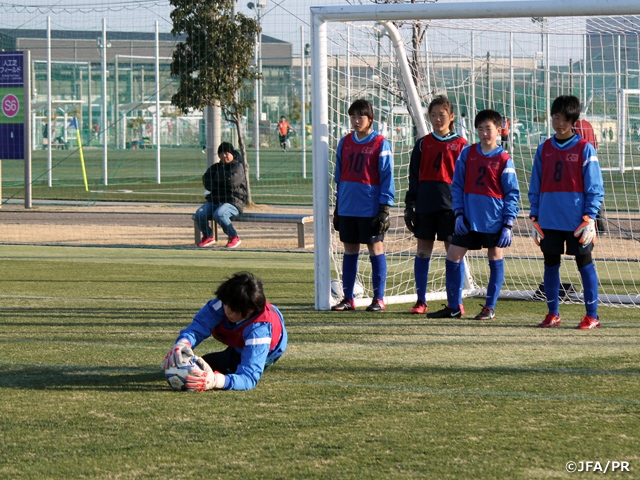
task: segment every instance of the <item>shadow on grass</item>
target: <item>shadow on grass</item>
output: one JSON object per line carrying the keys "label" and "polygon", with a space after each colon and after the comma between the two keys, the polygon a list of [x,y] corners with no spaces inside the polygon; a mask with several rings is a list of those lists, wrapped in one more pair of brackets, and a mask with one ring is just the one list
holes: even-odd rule
{"label": "shadow on grass", "polygon": [[160,367],[90,367],[68,366],[40,366],[36,364],[24,365],[6,365],[0,365],[0,388],[43,390],[73,390],[128,391],[154,391],[169,390]]}
{"label": "shadow on grass", "polygon": [[37,327],[42,328],[76,327],[80,325],[87,327],[95,327],[114,326],[113,321],[118,321],[118,327],[140,327],[149,322],[155,325],[166,322],[167,326],[175,325],[176,329],[182,328],[190,322],[195,309],[191,307],[177,308],[164,308],[153,305],[145,308],[134,307],[130,308],[123,307],[103,308],[96,307],[50,308],[1,308],[0,313],[0,321],[3,328],[10,326],[17,328]]}

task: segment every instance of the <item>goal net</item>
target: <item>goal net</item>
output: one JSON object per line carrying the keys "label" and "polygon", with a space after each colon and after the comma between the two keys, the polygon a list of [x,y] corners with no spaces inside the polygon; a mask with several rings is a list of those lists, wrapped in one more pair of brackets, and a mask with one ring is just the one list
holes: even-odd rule
{"label": "goal net", "polygon": [[[336,299],[331,297],[330,281],[341,278],[343,247],[329,220],[335,201],[334,169],[336,148],[341,137],[351,131],[347,109],[353,100],[366,97],[375,108],[374,129],[384,131],[393,149],[396,198],[385,243],[388,271],[385,299],[387,303],[408,303],[416,300],[413,267],[417,241],[405,227],[402,216],[408,181],[408,165],[415,140],[430,131],[425,109],[434,95],[446,95],[454,102],[456,129],[466,134],[470,143],[477,142],[472,120],[479,109],[494,108],[511,122],[505,147],[515,162],[521,193],[520,214],[515,224],[513,245],[505,251],[505,278],[502,297],[544,299],[541,287],[543,272],[542,254],[531,238],[527,192],[536,147],[553,133],[548,115],[553,98],[568,93],[579,97],[583,105],[583,116],[593,127],[598,143],[598,155],[605,182],[605,198],[594,256],[600,282],[600,300],[603,304],[640,306],[640,196],[638,189],[640,158],[640,15],[640,3],[622,1],[604,11],[597,1],[588,0],[564,7],[557,2],[485,2],[442,4],[399,4],[312,8],[313,148],[316,309],[327,309]],[[485,295],[489,272],[486,250],[468,252],[465,296]],[[429,274],[427,300],[445,300],[444,245],[437,241]],[[561,269],[562,283],[572,285],[562,297],[563,302],[582,302],[581,281],[573,257],[565,257]],[[355,303],[367,304],[372,294],[370,263],[364,249],[360,257],[358,278],[366,294]]]}

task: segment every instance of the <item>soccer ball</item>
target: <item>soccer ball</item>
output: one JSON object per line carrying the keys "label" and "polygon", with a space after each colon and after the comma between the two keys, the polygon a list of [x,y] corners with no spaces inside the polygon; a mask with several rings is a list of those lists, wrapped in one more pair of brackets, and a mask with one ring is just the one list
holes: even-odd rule
{"label": "soccer ball", "polygon": [[182,391],[186,391],[186,378],[189,373],[189,370],[195,367],[198,368],[200,367],[195,363],[195,356],[192,356],[186,366],[178,367],[171,367],[165,370],[165,377],[170,387],[175,390]]}
{"label": "soccer ball", "polygon": [[[343,297],[343,291],[342,282],[334,278],[331,282],[331,296],[336,302],[340,301]],[[360,282],[357,279],[354,286],[354,298],[362,298],[364,295],[364,288]]]}

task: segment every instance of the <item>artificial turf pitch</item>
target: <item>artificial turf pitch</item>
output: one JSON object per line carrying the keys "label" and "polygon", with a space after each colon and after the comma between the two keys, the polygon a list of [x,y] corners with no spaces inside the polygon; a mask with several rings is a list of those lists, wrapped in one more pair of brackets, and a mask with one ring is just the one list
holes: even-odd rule
{"label": "artificial turf pitch", "polygon": [[[630,472],[607,471],[607,478],[637,478],[640,467],[640,315],[637,309],[601,307],[602,328],[590,332],[573,329],[584,313],[582,305],[561,305],[562,326],[553,330],[534,328],[546,312],[544,303],[500,300],[493,321],[479,322],[472,319],[483,299],[465,299],[468,315],[462,319],[432,320],[407,314],[411,305],[391,305],[385,313],[313,311],[313,257],[309,253],[13,246],[0,246],[0,413],[0,478],[240,478],[244,479],[353,478],[497,478],[512,479],[573,478],[566,470],[567,462],[629,462]],[[289,347],[281,360],[265,373],[255,390],[244,392],[175,393],[166,384],[159,364],[179,333],[227,275],[249,269],[263,279],[268,300],[282,309],[289,334]],[[210,338],[195,350],[200,354],[223,348]]]}

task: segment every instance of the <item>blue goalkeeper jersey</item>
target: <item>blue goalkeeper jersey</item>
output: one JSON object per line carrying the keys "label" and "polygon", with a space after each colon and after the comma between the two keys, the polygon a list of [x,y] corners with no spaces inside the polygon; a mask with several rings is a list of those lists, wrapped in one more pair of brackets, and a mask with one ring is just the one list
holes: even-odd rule
{"label": "blue goalkeeper jersey", "polygon": [[601,208],[604,196],[603,178],[595,149],[592,144],[575,134],[572,138],[560,143],[553,135],[537,148],[532,170],[528,195],[531,207],[530,216],[536,216],[541,228],[565,231],[575,231],[583,221],[582,217],[586,215],[594,219]]}
{"label": "blue goalkeeper jersey", "polygon": [[[287,346],[288,338],[282,314],[275,306],[268,304],[264,311],[238,323],[231,323],[225,314],[222,301],[215,298],[205,304],[199,312],[195,315],[191,324],[179,333],[178,339],[187,339],[194,348],[207,338],[219,327],[229,331],[236,329],[241,330],[241,339],[242,346],[231,345],[241,355],[241,361],[235,373],[225,375],[225,381],[224,390],[250,390],[256,386],[264,370],[265,364],[271,363],[279,358],[284,352]],[[280,321],[280,339],[272,339],[274,331],[270,321]],[[274,318],[260,318],[269,315]]]}
{"label": "blue goalkeeper jersey", "polygon": [[470,229],[477,232],[494,234],[500,232],[504,224],[513,221],[518,216],[520,193],[515,168],[512,160],[501,146],[486,154],[482,152],[480,142],[466,147],[462,151],[456,162],[452,187],[452,200],[454,212],[462,212],[469,223]]}
{"label": "blue goalkeeper jersey", "polygon": [[334,179],[337,185],[336,198],[338,205],[338,214],[342,216],[365,217],[374,217],[378,212],[381,204],[393,206],[395,194],[392,153],[390,143],[375,131],[373,131],[360,141],[354,131],[341,139],[336,150],[336,162],[334,174]]}

